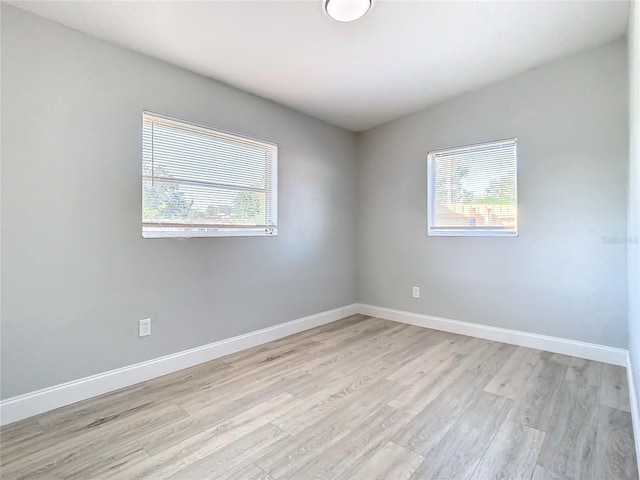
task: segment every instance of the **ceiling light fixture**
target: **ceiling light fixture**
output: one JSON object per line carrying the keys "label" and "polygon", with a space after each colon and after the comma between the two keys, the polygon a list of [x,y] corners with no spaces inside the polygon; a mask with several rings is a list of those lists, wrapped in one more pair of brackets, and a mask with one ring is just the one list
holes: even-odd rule
{"label": "ceiling light fixture", "polygon": [[324,7],[326,13],[333,19],[340,22],[351,22],[362,18],[370,9],[372,4],[372,0],[325,0]]}

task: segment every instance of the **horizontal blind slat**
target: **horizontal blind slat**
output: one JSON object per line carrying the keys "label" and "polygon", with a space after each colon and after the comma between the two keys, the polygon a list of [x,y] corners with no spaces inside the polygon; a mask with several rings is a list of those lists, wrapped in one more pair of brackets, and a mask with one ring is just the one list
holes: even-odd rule
{"label": "horizontal blind slat", "polygon": [[277,148],[277,144],[245,136],[240,136],[232,133],[219,130],[215,130],[208,127],[190,123],[148,112],[143,112],[143,123],[148,126],[152,124],[188,131],[205,136],[214,136],[217,138],[225,138],[234,141],[252,145],[267,146]]}
{"label": "horizontal blind slat", "polygon": [[430,165],[430,201],[429,230],[450,231],[517,231],[516,139],[512,139],[437,151],[429,153]]}
{"label": "horizontal blind slat", "polygon": [[175,228],[182,232],[191,226],[195,229],[205,226],[209,228],[250,229],[275,228],[276,211],[274,179],[277,145],[245,138],[166,118],[158,118],[145,113],[143,117],[143,229],[161,225],[163,229]]}

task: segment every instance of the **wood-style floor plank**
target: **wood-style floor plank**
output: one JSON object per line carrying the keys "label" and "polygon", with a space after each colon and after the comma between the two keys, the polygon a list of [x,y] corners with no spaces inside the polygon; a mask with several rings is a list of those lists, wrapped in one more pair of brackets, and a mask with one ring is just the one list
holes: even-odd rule
{"label": "wood-style floor plank", "polygon": [[[329,412],[308,428],[297,435],[292,436],[287,446],[275,451],[271,451],[255,462],[258,466],[271,475],[277,478],[290,478],[295,471],[311,457],[316,456],[335,444],[352,431],[354,427],[366,422],[392,398],[400,391],[407,387],[382,379],[365,389],[360,397],[335,413]],[[278,425],[280,419],[276,419],[271,423]]]}
{"label": "wood-style floor plank", "polygon": [[170,477],[171,480],[190,480],[198,478],[226,478],[238,473],[251,466],[254,460],[271,451],[277,451],[287,445],[289,435],[273,425],[269,423],[233,442],[217,451],[180,470]]}
{"label": "wood-style floor plank", "polygon": [[251,464],[246,467],[227,479],[228,480],[276,480],[272,477],[255,465]]}
{"label": "wood-style floor plank", "polygon": [[553,426],[553,409],[555,404],[554,397],[560,384],[564,381],[568,367],[564,365],[543,357],[534,369],[529,379],[515,400],[514,406],[509,415],[509,419],[545,432]]}
{"label": "wood-style floor plank", "polygon": [[430,404],[392,438],[394,442],[426,457],[438,444],[451,428],[455,425],[459,418],[475,400],[489,381],[489,377],[479,376],[471,372],[466,372],[458,378],[460,379],[445,390]]}
{"label": "wood-style floor plank", "polygon": [[540,361],[542,352],[522,347],[518,347],[514,353],[500,369],[485,389],[486,392],[512,399],[515,399],[525,384],[538,362]]}
{"label": "wood-style floor plank", "polygon": [[540,452],[545,437],[545,433],[518,423],[506,420],[502,425],[488,447],[477,468],[472,475],[471,480],[497,480],[501,479],[518,480],[529,480],[536,467],[536,461]]}
{"label": "wood-style floor plank", "polygon": [[390,374],[387,378],[391,381],[410,386],[424,379],[425,375],[433,374],[434,370],[439,370],[450,365],[451,361],[457,357],[464,357],[472,343],[473,338],[464,336],[453,336],[453,338],[447,339],[433,345],[425,345],[423,353]]}
{"label": "wood-style floor plank", "polygon": [[424,460],[423,457],[411,451],[392,442],[388,442],[370,456],[363,465],[357,465],[351,470],[345,472],[344,478],[348,478],[354,480],[385,480],[389,479],[398,480],[408,480],[411,476]]}
{"label": "wood-style floor plank", "polygon": [[596,387],[567,380],[559,386],[556,397],[552,415],[554,419],[553,428],[548,429],[538,461],[539,466],[544,467],[545,471],[569,478],[590,479],[594,478],[595,445],[598,420],[598,391]]}
{"label": "wood-style floor plank", "polygon": [[481,357],[493,355],[498,346],[484,340],[475,339],[464,345],[471,350],[462,349],[450,355],[448,359],[439,362],[417,382],[410,386],[408,390],[396,398],[390,405],[416,415],[423,410],[449,387],[453,384],[472,366],[477,365]]}
{"label": "wood-style floor plank", "polygon": [[572,357],[567,374],[566,379],[571,380],[588,385],[596,387],[600,387],[601,383],[603,363]]}
{"label": "wood-style floor plank", "polygon": [[388,406],[384,406],[359,425],[353,425],[352,430],[337,443],[331,446],[320,454],[311,458],[299,465],[299,469],[287,478],[304,478],[308,480],[321,480],[333,478],[349,478],[344,474],[350,469],[359,470],[373,452],[398,430],[411,421],[414,417],[407,413]]}
{"label": "wood-style floor plank", "polygon": [[579,479],[638,479],[625,371],[620,367],[367,317],[355,315],[342,320],[9,425],[0,429],[0,475],[3,479],[220,479],[227,480],[346,479],[350,480],[457,479]]}
{"label": "wood-style floor plank", "polygon": [[111,450],[116,442],[127,442],[133,440],[140,435],[156,429],[165,422],[171,422],[185,417],[186,413],[174,405],[158,410],[141,411],[135,416],[117,419],[112,422],[99,423],[80,433],[64,437],[58,441],[36,451],[24,450],[25,456],[21,455],[21,450],[13,451],[11,456],[2,454],[3,467],[1,471],[3,478],[14,476],[19,478],[40,475],[49,475],[53,477],[58,476],[58,471],[63,470],[74,464],[87,462],[89,456],[93,457],[105,451]]}
{"label": "wood-style floor plank", "polygon": [[638,475],[633,436],[633,430],[629,413],[602,405],[599,409],[599,419],[597,435],[594,479],[637,479]]}
{"label": "wood-style floor plank", "polygon": [[602,375],[600,393],[600,401],[602,405],[625,411],[630,412],[629,394],[627,382],[626,371],[623,367],[612,365],[603,365],[602,370]]}
{"label": "wood-style floor plank", "polygon": [[238,415],[198,433],[170,447],[157,452],[148,459],[132,465],[128,468],[114,473],[116,477],[120,476],[128,478],[168,478],[172,475],[223,448],[229,444],[252,433],[278,416],[282,410],[294,405],[300,401],[288,394],[283,393]]}
{"label": "wood-style floor plank", "polygon": [[472,475],[479,463],[481,458],[490,442],[508,414],[512,401],[504,397],[497,396],[486,392],[481,392],[476,399],[447,433],[431,450],[428,454],[424,455],[425,460],[412,476],[414,480],[427,478],[442,479],[449,479],[468,478]]}

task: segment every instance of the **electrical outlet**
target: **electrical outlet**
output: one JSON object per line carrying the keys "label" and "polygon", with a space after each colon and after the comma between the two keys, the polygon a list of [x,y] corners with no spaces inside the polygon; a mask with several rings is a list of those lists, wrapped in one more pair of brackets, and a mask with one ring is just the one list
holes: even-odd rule
{"label": "electrical outlet", "polygon": [[139,321],[139,337],[148,336],[151,334],[151,320],[152,319],[148,318],[147,319],[143,319]]}
{"label": "electrical outlet", "polygon": [[414,285],[412,293],[414,299],[415,298],[420,298],[420,288]]}

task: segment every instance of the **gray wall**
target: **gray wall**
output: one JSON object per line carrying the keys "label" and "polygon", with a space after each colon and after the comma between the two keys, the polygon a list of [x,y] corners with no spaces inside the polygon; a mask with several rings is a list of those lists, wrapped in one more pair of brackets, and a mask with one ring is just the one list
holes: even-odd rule
{"label": "gray wall", "polygon": [[[358,175],[359,206],[357,298],[360,302],[453,319],[627,348],[627,247],[626,243],[628,102],[626,42],[622,39],[557,61],[384,125],[360,135]],[[518,137],[520,234],[518,238],[432,237],[426,236],[426,155],[429,150],[499,139]],[[422,298],[417,300],[411,297],[411,285],[421,286]]]}
{"label": "gray wall", "polygon": [[[640,235],[640,4],[636,2],[630,2],[630,19],[628,36],[629,52],[630,118],[629,178],[628,257],[628,291],[629,351],[635,387],[640,389],[640,246],[638,242]],[[636,442],[640,444],[640,439],[636,436]],[[635,397],[640,400],[640,394]]]}
{"label": "gray wall", "polygon": [[[357,301],[381,306],[615,346],[626,347],[627,287],[627,234],[637,236],[637,183],[632,191],[631,217],[636,219],[627,232],[627,86],[625,41],[621,40],[561,60],[390,123],[358,136],[259,98],[155,60],[121,49],[2,4],[2,193],[1,399],[244,333]],[[180,240],[142,240],[140,233],[140,139],[143,108],[279,143],[279,236],[275,238],[231,238]],[[426,154],[428,150],[513,136],[519,138],[521,235],[517,238],[442,238],[426,236]],[[629,298],[634,359],[639,357],[638,296]],[[137,338],[137,320],[153,317],[153,336]],[[422,287],[422,299],[411,299],[412,285]],[[636,122],[634,166],[637,180],[638,142]],[[629,262],[637,261],[637,246],[630,245]],[[637,26],[634,55],[637,75]]]}
{"label": "gray wall", "polygon": [[[349,304],[355,301],[354,231],[355,135],[273,103],[141,55],[108,44],[2,4],[2,325],[2,399]],[[141,235],[141,116],[143,108],[279,143],[279,236],[275,238],[229,238],[181,240],[142,240]],[[138,319],[153,317],[152,336],[140,340],[137,335]]]}

